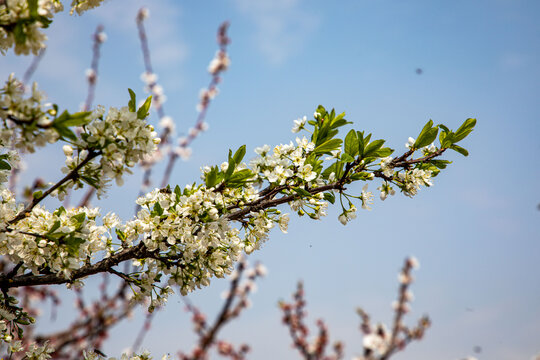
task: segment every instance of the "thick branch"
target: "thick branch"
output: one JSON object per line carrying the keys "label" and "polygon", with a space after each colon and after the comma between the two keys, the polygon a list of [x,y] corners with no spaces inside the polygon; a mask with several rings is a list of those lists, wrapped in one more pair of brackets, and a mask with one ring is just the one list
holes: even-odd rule
{"label": "thick branch", "polygon": [[137,245],[123,250],[94,264],[86,266],[72,271],[69,278],[62,273],[48,274],[41,275],[27,274],[11,277],[4,274],[0,274],[0,288],[14,288],[24,286],[46,285],[70,283],[76,280],[92,275],[103,272],[109,272],[115,266],[126,260],[149,257],[150,253],[142,242]]}

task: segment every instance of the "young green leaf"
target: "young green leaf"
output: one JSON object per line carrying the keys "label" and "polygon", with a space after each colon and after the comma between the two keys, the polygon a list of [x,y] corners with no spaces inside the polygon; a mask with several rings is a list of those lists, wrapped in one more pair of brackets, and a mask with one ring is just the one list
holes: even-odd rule
{"label": "young green leaf", "polygon": [[445,160],[430,160],[429,162],[439,169],[445,169],[449,163],[450,165],[451,163],[451,161]]}
{"label": "young green leaf", "polygon": [[0,170],[11,170],[11,167],[9,163],[3,160],[0,160]]}
{"label": "young green leaf", "polygon": [[246,153],[246,145],[242,145],[235,153],[233,157],[235,164],[240,164]]}
{"label": "young green leaf", "polygon": [[88,124],[91,120],[88,116],[92,113],[90,112],[78,112],[74,114],[68,114],[68,117],[64,120],[62,121],[62,125],[65,126],[82,126]]}
{"label": "young green leaf", "polygon": [[308,192],[308,191],[302,188],[296,187],[292,188],[292,190],[298,194],[304,197],[311,197],[312,195],[312,194]]}
{"label": "young green leaf", "polygon": [[351,162],[355,161],[355,159],[350,155],[346,153],[343,153],[341,156],[341,160],[344,162],[350,163]]}
{"label": "young green leaf", "polygon": [[214,187],[217,183],[219,170],[218,170],[217,166],[213,166],[209,172],[207,174],[206,172],[205,183],[207,188],[209,188]]}
{"label": "young green leaf", "polygon": [[379,140],[375,140],[365,146],[363,153],[363,158],[368,157],[373,155],[384,145],[385,141],[386,140],[380,139]]}
{"label": "young green leaf", "polygon": [[344,145],[344,152],[352,157],[358,155],[358,148],[359,142],[357,132],[354,130],[350,130],[348,134],[346,135]]}
{"label": "young green leaf", "polygon": [[152,96],[150,95],[145,101],[143,105],[137,110],[137,118],[143,120],[141,119],[145,119],[148,116],[151,103]]}
{"label": "young green leaf", "polygon": [[156,214],[160,216],[163,215],[164,210],[163,209],[159,203],[160,202],[156,202],[153,208],[153,209],[152,213]]}
{"label": "young green leaf", "polygon": [[340,139],[329,139],[316,147],[313,152],[316,154],[330,154],[330,152],[337,149],[341,146],[342,140]]}
{"label": "young green leaf", "polygon": [[136,110],[136,95],[133,91],[133,90],[128,88],[128,91],[130,96],[130,100],[128,103],[128,107],[130,112],[135,112]]}
{"label": "young green leaf", "polygon": [[227,184],[229,187],[236,188],[240,187],[247,183],[252,176],[253,178],[253,174],[251,170],[247,169],[243,169],[238,171],[237,171],[227,180]]}
{"label": "young green leaf", "polygon": [[325,192],[323,195],[325,200],[326,200],[332,204],[336,203],[335,202],[335,195],[333,193],[329,192]]}
{"label": "young green leaf", "polygon": [[468,118],[455,132],[454,143],[456,143],[462,140],[472,132],[476,124],[476,119],[472,118]]}
{"label": "young green leaf", "polygon": [[429,120],[427,124],[426,124],[417,138],[413,146],[414,149],[418,149],[428,145],[432,143],[436,138],[438,133],[439,128],[437,127],[433,127],[433,121]]}
{"label": "young green leaf", "polygon": [[454,150],[459,153],[465,156],[468,156],[469,154],[467,150],[457,145],[454,144],[450,146],[450,149]]}

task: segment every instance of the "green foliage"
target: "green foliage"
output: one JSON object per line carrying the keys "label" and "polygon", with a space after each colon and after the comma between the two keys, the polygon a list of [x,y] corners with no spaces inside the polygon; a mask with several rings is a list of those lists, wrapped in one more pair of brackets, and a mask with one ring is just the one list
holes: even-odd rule
{"label": "green foliage", "polygon": [[73,131],[68,127],[77,126],[82,126],[88,124],[90,120],[89,116],[92,112],[78,112],[74,114],[70,114],[66,109],[62,114],[54,119],[51,126],[56,130],[62,139],[68,139],[74,141],[78,138]]}
{"label": "green foliage", "polygon": [[143,119],[145,119],[149,114],[149,108],[150,110],[152,96],[149,96],[145,101],[143,105],[137,110],[137,117],[142,120]]}

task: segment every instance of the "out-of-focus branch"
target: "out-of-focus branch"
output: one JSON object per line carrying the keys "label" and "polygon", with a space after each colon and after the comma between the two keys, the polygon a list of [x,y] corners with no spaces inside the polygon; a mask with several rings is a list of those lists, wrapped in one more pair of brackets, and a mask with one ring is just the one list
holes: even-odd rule
{"label": "out-of-focus branch", "polygon": [[217,86],[221,81],[221,74],[226,71],[230,64],[230,60],[227,53],[227,47],[230,43],[230,39],[227,34],[229,23],[225,22],[218,28],[217,39],[219,49],[215,57],[210,64],[208,70],[212,76],[210,83],[207,89],[201,90],[200,101],[197,107],[199,114],[196,121],[195,126],[190,129],[187,136],[182,138],[178,139],[178,145],[169,154],[169,158],[165,172],[162,180],[161,187],[165,187],[168,183],[175,163],[179,156],[185,158],[189,157],[190,153],[189,146],[199,134],[207,129],[207,125],[205,122],[207,112],[212,99],[216,96],[218,91]]}
{"label": "out-of-focus branch", "polygon": [[[255,290],[255,281],[257,278],[265,275],[266,269],[260,264],[255,265],[253,269],[248,269],[245,260],[242,260],[238,263],[236,271],[230,276],[231,282],[230,289],[225,295],[225,301],[221,310],[213,323],[209,325],[206,320],[206,316],[197,308],[186,300],[187,310],[192,313],[192,322],[194,326],[194,330],[199,338],[198,344],[189,355],[179,352],[178,356],[182,360],[199,360],[206,359],[209,351],[212,347],[216,346],[219,354],[235,360],[243,360],[249,350],[249,346],[245,345],[241,345],[237,351],[231,343],[217,339],[217,335],[222,328],[233,319],[238,317],[249,305],[248,295]],[[247,279],[242,284],[241,279],[244,273]]]}
{"label": "out-of-focus branch", "polygon": [[280,307],[283,312],[282,322],[288,327],[290,335],[293,341],[293,345],[300,353],[303,359],[308,360],[338,360],[343,358],[343,344],[338,341],[333,345],[334,355],[326,355],[326,349],[328,345],[328,331],[326,326],[322,320],[317,320],[317,326],[319,330],[318,334],[310,344],[308,339],[309,335],[309,329],[305,323],[306,312],[305,307],[306,303],[304,297],[304,291],[302,283],[298,282],[297,290],[293,295],[293,303],[280,302]]}
{"label": "out-of-focus branch", "polygon": [[83,107],[83,111],[90,111],[95,95],[95,90],[97,82],[98,76],[98,69],[100,54],[100,50],[101,46],[106,40],[106,36],[103,25],[98,25],[95,32],[92,37],[93,41],[91,67],[88,69],[86,74],[88,83],[88,90],[87,97],[85,103]]}
{"label": "out-of-focus branch", "polygon": [[[88,83],[88,91],[86,100],[83,106],[83,111],[88,111],[90,110],[94,99],[98,76],[98,69],[101,45],[105,42],[107,38],[104,32],[104,25],[98,25],[95,32],[92,36],[93,41],[92,54],[91,67],[86,71],[86,75]],[[93,188],[89,188],[79,204],[79,207],[87,206],[97,189]],[[66,205],[69,200],[69,196],[66,196]]]}
{"label": "out-of-focus branch", "polygon": [[387,360],[398,351],[405,349],[408,344],[412,341],[421,339],[430,325],[430,319],[426,316],[421,317],[415,327],[410,328],[403,324],[403,318],[410,310],[409,304],[413,298],[412,292],[408,289],[414,280],[411,273],[414,268],[418,267],[418,263],[415,258],[411,257],[406,259],[403,267],[398,277],[400,284],[398,292],[398,299],[393,303],[394,313],[394,317],[391,334],[383,324],[378,324],[374,326],[370,323],[370,317],[365,311],[359,308],[357,311],[361,319],[361,324],[360,328],[363,335],[363,356],[354,358],[358,360]]}
{"label": "out-of-focus branch", "polygon": [[31,78],[35,72],[41,61],[46,51],[46,48],[42,48],[38,53],[33,59],[30,65],[25,72],[23,76],[23,80],[22,80],[26,87]]}

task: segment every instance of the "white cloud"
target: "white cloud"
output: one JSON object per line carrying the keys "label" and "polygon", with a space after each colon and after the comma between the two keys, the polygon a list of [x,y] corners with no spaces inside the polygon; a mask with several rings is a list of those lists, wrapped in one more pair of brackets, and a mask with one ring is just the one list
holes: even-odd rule
{"label": "white cloud", "polygon": [[267,58],[272,63],[278,64],[284,62],[286,58],[292,55],[300,49],[305,41],[318,25],[320,19],[313,14],[308,13],[299,7],[302,0],[261,0],[257,1],[249,0],[236,0],[236,4],[240,12],[251,18],[255,22],[257,27],[257,31],[255,35],[255,40],[259,49]]}

